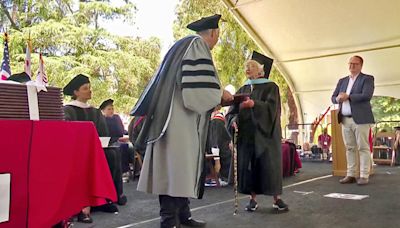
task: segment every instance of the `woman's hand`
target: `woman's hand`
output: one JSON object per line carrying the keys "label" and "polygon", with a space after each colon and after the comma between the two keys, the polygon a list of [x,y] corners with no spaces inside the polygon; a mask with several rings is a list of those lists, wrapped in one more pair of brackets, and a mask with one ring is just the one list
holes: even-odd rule
{"label": "woman's hand", "polygon": [[240,104],[240,109],[247,108],[253,108],[254,106],[254,101],[252,99],[248,98]]}

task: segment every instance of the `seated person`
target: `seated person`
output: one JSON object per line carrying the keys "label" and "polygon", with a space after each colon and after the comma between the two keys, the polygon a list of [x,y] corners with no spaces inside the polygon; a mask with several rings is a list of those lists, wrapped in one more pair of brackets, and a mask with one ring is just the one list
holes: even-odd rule
{"label": "seated person", "polygon": [[322,149],[320,148],[316,145],[312,145],[311,148],[311,150],[313,158],[320,159],[322,160]]}
{"label": "seated person", "polygon": [[312,153],[311,149],[310,144],[309,142],[305,142],[303,145],[303,153],[304,157],[311,157]]}
{"label": "seated person", "polygon": [[207,153],[210,154],[214,151],[219,151],[219,157],[215,159],[214,163],[215,167],[215,172],[219,175],[220,181],[220,186],[226,186],[228,183],[229,173],[231,164],[232,150],[232,145],[231,138],[225,126],[225,119],[224,114],[219,111],[216,111],[212,113],[210,124],[209,127],[208,139]]}
{"label": "seated person", "polygon": [[130,142],[133,144],[134,150],[138,152],[143,158],[145,153],[146,147],[146,145],[140,145],[136,142],[136,138],[137,139],[144,122],[145,118],[145,116],[136,116],[134,117],[133,117],[129,124],[128,129],[128,133]]}
{"label": "seated person", "polygon": [[112,99],[108,99],[103,101],[99,108],[104,116],[105,117],[108,128],[111,138],[110,143],[114,146],[118,146],[120,150],[121,154],[121,160],[122,172],[125,173],[129,172],[129,164],[133,159],[133,151],[130,152],[128,142],[129,142],[129,138],[123,136],[128,133],[125,129],[121,119],[119,115],[114,113],[114,104],[113,106],[114,101]]}
{"label": "seated person", "polygon": [[142,128],[145,118],[145,116],[136,116],[131,119],[131,120],[128,127],[128,131],[129,139],[133,146],[134,153],[133,162],[133,169],[134,175],[136,174],[140,174],[141,167],[142,163],[142,160],[144,157],[146,149],[146,145],[145,144],[141,145],[136,141]]}
{"label": "seated person", "polygon": [[[85,75],[79,74],[72,79],[63,89],[64,95],[71,96],[72,100],[64,108],[65,120],[70,121],[92,121],[96,128],[99,136],[109,136],[109,132],[104,117],[98,109],[91,106],[87,103],[91,98],[92,91],[91,91],[89,78]],[[111,149],[112,150],[105,150],[105,153],[116,188],[119,199],[122,194],[122,184],[120,164],[120,159],[117,152]],[[78,222],[89,223],[94,222],[90,216],[90,206],[86,206],[78,215]],[[108,203],[98,208],[107,212],[118,212],[118,208],[109,200]]]}

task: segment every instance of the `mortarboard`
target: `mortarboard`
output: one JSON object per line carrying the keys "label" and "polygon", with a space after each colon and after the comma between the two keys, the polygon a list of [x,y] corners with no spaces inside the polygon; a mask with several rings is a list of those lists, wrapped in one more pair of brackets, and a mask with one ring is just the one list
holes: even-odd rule
{"label": "mortarboard", "polygon": [[72,96],[74,95],[74,91],[77,90],[83,85],[90,82],[88,77],[82,74],[79,74],[73,78],[63,89],[63,93],[66,95]]}
{"label": "mortarboard", "polygon": [[205,17],[204,17],[187,25],[187,28],[197,32],[203,31],[209,29],[214,29],[218,28],[218,24],[221,17],[222,16],[218,14],[214,14],[216,15]]}
{"label": "mortarboard", "polygon": [[264,77],[268,78],[271,70],[272,69],[273,59],[270,58],[262,54],[255,51],[253,51],[252,58],[250,58],[256,61],[262,65],[263,65],[264,75]]}
{"label": "mortarboard", "polygon": [[7,80],[23,83],[27,82],[31,80],[30,76],[25,72],[20,72],[22,73],[17,73],[12,75],[8,78],[7,79]]}
{"label": "mortarboard", "polygon": [[101,110],[105,109],[108,105],[112,105],[114,101],[115,100],[110,99],[106,99],[108,100],[103,101],[99,107],[100,111]]}

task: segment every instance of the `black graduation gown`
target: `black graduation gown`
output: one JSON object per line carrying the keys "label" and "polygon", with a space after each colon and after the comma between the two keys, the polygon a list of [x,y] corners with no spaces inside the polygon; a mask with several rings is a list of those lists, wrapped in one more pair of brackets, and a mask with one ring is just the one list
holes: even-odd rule
{"label": "black graduation gown", "polygon": [[211,147],[219,148],[220,152],[220,157],[221,167],[220,174],[224,179],[228,179],[230,167],[231,159],[231,152],[229,148],[229,144],[231,140],[231,138],[226,128],[224,121],[216,118],[211,120],[210,122],[207,141],[207,152],[211,155]]}
{"label": "black graduation gown", "polygon": [[238,149],[238,191],[244,194],[251,194],[252,191],[257,194],[274,195],[278,195],[282,194],[282,166],[281,143],[281,130],[280,121],[281,109],[279,89],[277,85],[273,82],[253,85],[253,91],[251,92],[250,85],[246,85],[240,88],[237,93],[251,93],[251,98],[255,103],[254,107],[250,109],[243,109],[239,110],[239,105],[231,106],[228,116],[229,120],[236,116],[236,121],[238,125],[237,147]]}
{"label": "black graduation gown", "polygon": [[65,120],[70,121],[91,121],[94,123],[97,130],[99,136],[101,137],[105,137],[109,136],[109,132],[107,126],[107,124],[104,117],[99,109],[92,107],[87,108],[83,108],[71,105],[67,105],[65,106],[64,107],[64,112]]}
{"label": "black graduation gown", "polygon": [[[72,105],[65,105],[64,108],[64,112],[65,120],[70,121],[91,121],[95,124],[99,137],[110,137],[109,131],[107,125],[105,118],[99,109],[92,107],[87,108],[83,108]],[[112,178],[113,179],[117,194],[117,198],[119,199],[123,192],[122,178],[121,157],[118,149],[114,148],[105,148],[104,150],[105,154],[110,170]]]}

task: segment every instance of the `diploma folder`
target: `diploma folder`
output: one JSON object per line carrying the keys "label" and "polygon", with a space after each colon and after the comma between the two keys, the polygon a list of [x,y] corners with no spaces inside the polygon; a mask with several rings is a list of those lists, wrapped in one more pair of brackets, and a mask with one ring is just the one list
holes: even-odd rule
{"label": "diploma folder", "polygon": [[250,98],[250,94],[248,93],[240,93],[242,94],[237,94],[233,95],[234,99],[233,101],[227,102],[222,102],[221,105],[224,106],[229,106],[237,104],[239,104],[244,101],[248,98]]}

